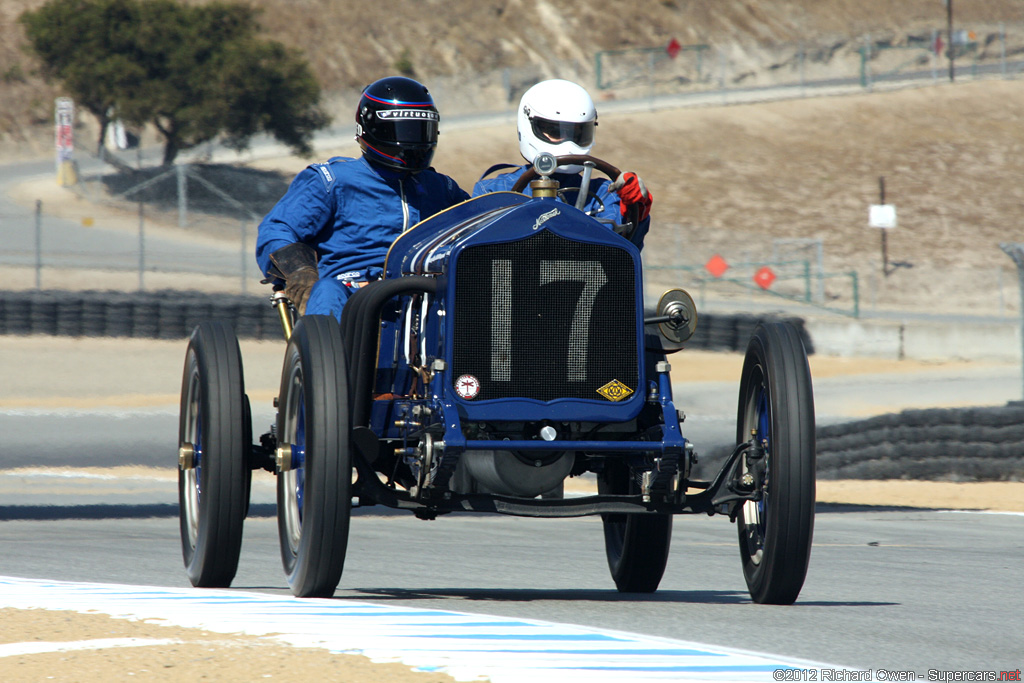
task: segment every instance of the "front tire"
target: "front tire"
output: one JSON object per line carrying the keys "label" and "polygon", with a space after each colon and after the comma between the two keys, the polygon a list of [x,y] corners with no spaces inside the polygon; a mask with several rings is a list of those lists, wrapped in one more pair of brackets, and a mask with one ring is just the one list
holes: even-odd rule
{"label": "front tire", "polygon": [[[805,579],[812,542],[815,500],[815,420],[811,379],[805,350],[795,328],[788,323],[762,323],[755,329],[747,349],[741,378],[737,424],[737,443],[753,439],[764,446],[766,467],[761,489],[761,500],[744,503],[737,518],[738,535],[743,571],[753,602],[768,604],[791,604],[796,600]],[[741,474],[747,471],[745,460],[738,464]]]}
{"label": "front tire", "polygon": [[332,316],[303,316],[294,329],[287,347],[279,396],[278,433],[280,444],[291,447],[291,463],[277,475],[278,526],[283,565],[292,594],[299,597],[329,597],[334,593],[343,571],[350,521],[352,490],[351,473],[350,418],[345,353],[339,325]]}
{"label": "front tire", "polygon": [[237,339],[229,326],[221,322],[203,322],[194,329],[189,342],[184,367],[179,417],[179,450],[179,520],[184,563],[192,585],[199,587],[228,587],[235,576],[240,554],[244,518],[247,511],[252,474],[246,458],[251,442],[251,430],[244,388],[241,356]]}
{"label": "front tire", "polygon": [[[664,574],[670,550],[673,521],[672,515],[651,513],[639,514],[602,513],[602,519],[607,559],[611,575],[619,592],[632,593],[652,593],[656,591]],[[598,475],[598,490],[600,494],[624,495],[636,492],[637,486],[632,482],[628,464],[609,462],[604,471]]]}

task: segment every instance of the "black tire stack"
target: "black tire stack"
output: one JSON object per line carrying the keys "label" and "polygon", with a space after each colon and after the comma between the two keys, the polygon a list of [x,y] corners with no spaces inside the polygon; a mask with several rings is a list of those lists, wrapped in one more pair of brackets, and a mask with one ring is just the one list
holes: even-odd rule
{"label": "black tire stack", "polygon": [[692,338],[685,344],[685,349],[744,352],[754,330],[760,322],[774,321],[787,322],[794,326],[808,354],[813,354],[813,345],[802,318],[767,315],[699,313],[697,328]]}
{"label": "black tire stack", "polygon": [[282,339],[281,328],[278,317],[267,296],[249,295],[207,294],[202,292],[169,290],[131,293],[104,291],[31,290],[9,293],[0,302],[0,335],[39,335],[85,337],[128,337],[166,339],[186,339],[200,321],[221,320],[230,324],[240,338],[261,339]]}
{"label": "black tire stack", "polygon": [[864,420],[818,428],[818,474],[822,479],[901,479],[969,481],[1024,481],[1024,404],[1014,403],[1006,406],[913,410],[879,416]]}

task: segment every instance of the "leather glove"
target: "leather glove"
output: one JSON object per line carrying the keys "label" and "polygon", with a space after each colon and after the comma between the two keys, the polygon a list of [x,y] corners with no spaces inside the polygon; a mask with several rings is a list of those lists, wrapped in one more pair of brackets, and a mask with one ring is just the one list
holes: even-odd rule
{"label": "leather glove", "polygon": [[620,214],[625,217],[630,207],[639,204],[640,208],[640,215],[639,220],[644,220],[649,216],[653,198],[643,181],[635,172],[623,172],[609,187],[610,191],[617,192],[620,198]]}
{"label": "leather glove", "polygon": [[305,315],[306,306],[313,286],[319,279],[317,268],[303,267],[292,273],[286,281],[286,285],[284,291],[285,295],[292,303],[300,314],[298,315]]}
{"label": "leather glove", "polygon": [[313,285],[319,280],[316,252],[312,247],[302,243],[293,243],[270,254],[270,259],[280,272],[285,281],[284,293],[301,316],[305,314],[306,305]]}

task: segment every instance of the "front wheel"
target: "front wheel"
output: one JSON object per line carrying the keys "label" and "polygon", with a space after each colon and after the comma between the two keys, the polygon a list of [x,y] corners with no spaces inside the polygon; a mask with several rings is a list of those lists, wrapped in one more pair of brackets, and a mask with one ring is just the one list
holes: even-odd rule
{"label": "front wheel", "polygon": [[805,350],[795,328],[787,323],[761,323],[754,331],[745,356],[740,385],[737,425],[737,443],[753,440],[758,446],[764,463],[744,457],[738,464],[740,475],[751,474],[760,490],[760,500],[744,502],[737,520],[739,544],[744,575],[750,595],[755,602],[769,604],[791,604],[796,600],[805,579],[812,542],[815,499],[815,420],[811,379]]}
{"label": "front wheel", "polygon": [[277,477],[278,528],[283,564],[292,593],[299,597],[329,597],[334,593],[343,571],[350,521],[352,490],[351,475],[350,419],[345,354],[339,324],[332,316],[303,316],[294,328],[287,347],[279,399],[278,428],[281,470]]}
{"label": "front wheel", "polygon": [[[607,559],[610,572],[618,591],[630,593],[652,593],[657,590],[667,565],[671,541],[673,521],[672,515],[653,513],[637,514],[603,513],[602,518]],[[598,475],[598,489],[600,494],[624,495],[637,492],[638,488],[631,478],[629,467],[624,463],[609,463],[604,471]]]}
{"label": "front wheel", "polygon": [[204,322],[196,327],[191,336],[185,359],[179,417],[179,507],[180,531],[184,562],[190,582],[197,587],[228,587],[236,574],[240,553],[243,523],[248,504],[251,478],[246,456],[251,443],[251,429],[244,389],[241,357],[237,340],[229,326],[220,322]]}

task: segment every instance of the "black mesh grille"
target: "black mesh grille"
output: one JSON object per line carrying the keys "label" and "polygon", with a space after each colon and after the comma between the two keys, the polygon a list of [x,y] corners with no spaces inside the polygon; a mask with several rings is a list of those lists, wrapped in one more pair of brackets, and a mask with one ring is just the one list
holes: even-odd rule
{"label": "black mesh grille", "polygon": [[625,249],[568,240],[546,230],[520,241],[466,248],[457,258],[453,376],[472,375],[481,383],[476,400],[523,397],[547,401],[559,398],[603,399],[597,390],[617,380],[633,392],[638,386],[634,263]]}

